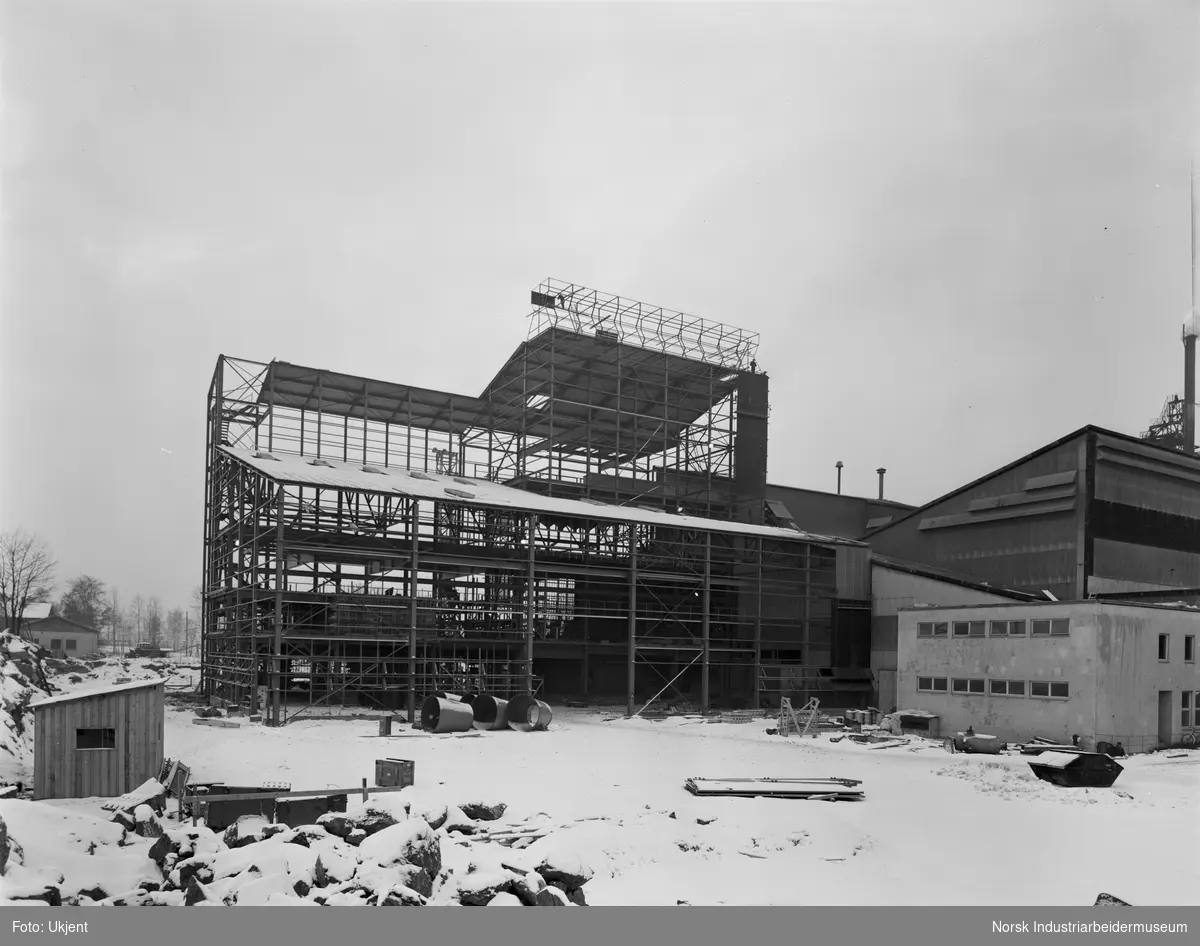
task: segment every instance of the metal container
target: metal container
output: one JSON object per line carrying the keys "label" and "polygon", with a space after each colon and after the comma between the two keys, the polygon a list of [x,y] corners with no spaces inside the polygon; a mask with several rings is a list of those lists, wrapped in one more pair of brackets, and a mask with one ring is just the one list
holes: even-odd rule
{"label": "metal container", "polygon": [[276,823],[281,823],[293,827],[314,824],[322,815],[332,812],[346,812],[348,799],[346,794],[318,795],[297,798],[278,798],[275,805]]}
{"label": "metal container", "polygon": [[379,787],[404,787],[414,785],[415,773],[415,764],[414,760],[394,759],[377,759],[375,763],[375,785]]}
{"label": "metal container", "polygon": [[474,727],[479,730],[490,731],[505,729],[508,725],[505,717],[508,701],[487,695],[481,695],[476,697],[472,703],[474,722]]}
{"label": "metal container", "polygon": [[421,712],[421,729],[435,733],[463,732],[472,729],[474,721],[474,714],[469,704],[431,696],[424,702]]}

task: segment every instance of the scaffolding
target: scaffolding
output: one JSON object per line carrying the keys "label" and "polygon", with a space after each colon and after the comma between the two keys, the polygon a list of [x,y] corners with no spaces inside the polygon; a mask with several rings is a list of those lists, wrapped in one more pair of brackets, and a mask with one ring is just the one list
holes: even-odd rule
{"label": "scaffolding", "polygon": [[506,697],[537,690],[586,697],[625,696],[629,708],[668,682],[708,704],[753,705],[772,691],[764,667],[830,665],[837,541],[762,524],[766,458],[767,381],[753,362],[758,336],[551,280],[534,290],[530,334],[478,398],[275,362],[267,364],[220,356],[208,395],[204,539],[202,689],[242,702],[265,698],[272,723],[347,705],[415,713],[418,698],[436,690],[469,689]]}

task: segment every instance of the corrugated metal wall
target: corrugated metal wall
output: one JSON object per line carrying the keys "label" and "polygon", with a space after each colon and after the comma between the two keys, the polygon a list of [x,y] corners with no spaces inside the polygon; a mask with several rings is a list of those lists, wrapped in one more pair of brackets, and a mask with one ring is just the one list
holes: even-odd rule
{"label": "corrugated metal wall", "polygon": [[1181,454],[1096,434],[1094,493],[1088,512],[1091,559],[1088,591],[1094,593],[1200,586],[1200,463]]}
{"label": "corrugated metal wall", "polygon": [[1083,514],[1087,463],[1086,432],[994,475],[870,537],[868,541],[881,554],[940,567],[1008,587],[1035,592],[1045,589],[1066,600],[1083,594]]}
{"label": "corrugated metal wall", "polygon": [[[147,780],[158,776],[164,756],[164,689],[160,685],[117,692],[35,707],[34,799],[52,798],[114,797],[136,788]],[[80,729],[113,730],[114,744],[112,749],[78,749],[76,742]]]}

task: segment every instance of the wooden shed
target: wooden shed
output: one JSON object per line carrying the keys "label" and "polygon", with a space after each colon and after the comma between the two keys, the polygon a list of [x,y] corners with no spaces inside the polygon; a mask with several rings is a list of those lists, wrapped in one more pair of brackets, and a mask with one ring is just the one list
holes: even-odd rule
{"label": "wooden shed", "polygon": [[164,680],[156,679],[63,694],[33,704],[35,749],[34,770],[34,798],[117,797],[160,775],[164,754]]}

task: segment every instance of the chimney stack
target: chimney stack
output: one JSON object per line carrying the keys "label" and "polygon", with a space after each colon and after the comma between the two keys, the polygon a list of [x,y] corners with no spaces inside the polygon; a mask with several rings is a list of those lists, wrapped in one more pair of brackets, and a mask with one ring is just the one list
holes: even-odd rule
{"label": "chimney stack", "polygon": [[878,498],[882,501],[884,498],[884,476],[886,472],[886,468],[877,468],[877,473],[879,477],[879,494]]}
{"label": "chimney stack", "polygon": [[843,462],[839,460],[836,462],[837,474],[837,494],[841,496],[841,486]]}
{"label": "chimney stack", "polygon": [[1185,381],[1183,431],[1184,441],[1183,450],[1190,455],[1195,453],[1196,443],[1196,344],[1198,313],[1197,309],[1200,304],[1200,261],[1197,257],[1200,251],[1200,211],[1195,184],[1195,165],[1190,168],[1191,224],[1191,255],[1192,277],[1191,314],[1183,329],[1183,340],[1185,348]]}

